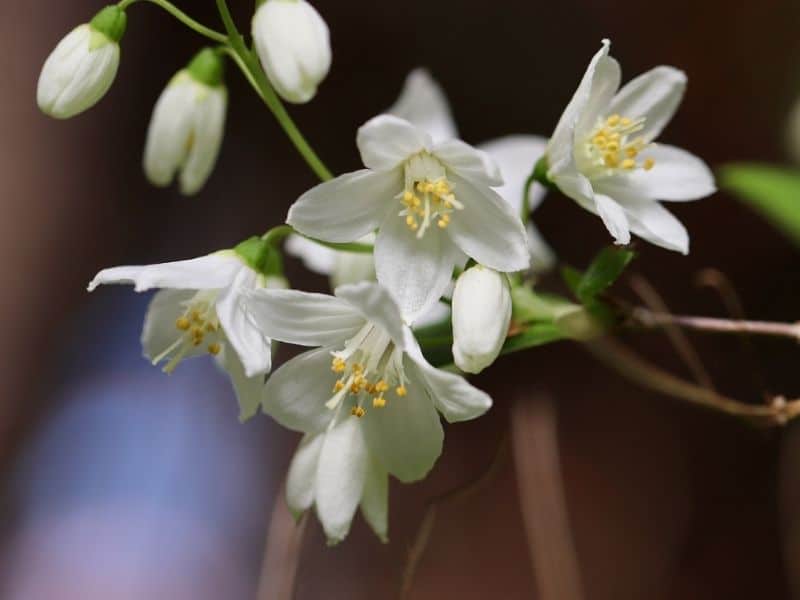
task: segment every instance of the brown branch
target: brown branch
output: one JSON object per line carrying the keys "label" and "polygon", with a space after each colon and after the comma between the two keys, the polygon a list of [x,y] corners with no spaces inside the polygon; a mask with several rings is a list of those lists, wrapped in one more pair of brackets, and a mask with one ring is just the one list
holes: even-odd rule
{"label": "brown branch", "polygon": [[736,320],[693,316],[673,315],[668,313],[656,312],[640,307],[633,310],[630,315],[633,323],[642,327],[653,329],[669,326],[677,326],[693,330],[718,333],[759,335],[763,336],[784,337],[800,341],[800,323],[789,323],[743,320]]}
{"label": "brown branch", "polygon": [[767,426],[778,426],[783,425],[800,414],[800,400],[787,400],[781,396],[773,397],[769,405],[751,404],[738,401],[679,378],[644,360],[619,342],[611,338],[600,338],[583,344],[584,348],[598,360],[613,370],[644,387],[687,402],[748,420],[756,424]]}
{"label": "brown branch", "polygon": [[285,499],[285,483],[281,488],[275,502],[270,521],[263,561],[260,574],[257,598],[261,600],[291,600],[294,594],[296,574],[298,568],[306,522],[306,514],[296,522],[290,512]]}
{"label": "brown branch", "polygon": [[431,499],[427,504],[426,510],[414,540],[410,548],[402,579],[399,598],[403,600],[409,597],[416,572],[430,540],[437,516],[438,509],[441,505],[452,501],[466,498],[476,492],[493,479],[508,455],[508,434],[504,433],[499,443],[494,456],[486,468],[475,478]]}
{"label": "brown branch", "polygon": [[511,421],[512,445],[518,485],[520,503],[532,565],[537,584],[537,598],[544,600],[581,600],[583,596],[579,567],[568,516],[559,455],[556,409],[552,397],[541,395],[525,401],[517,401],[512,408]]}

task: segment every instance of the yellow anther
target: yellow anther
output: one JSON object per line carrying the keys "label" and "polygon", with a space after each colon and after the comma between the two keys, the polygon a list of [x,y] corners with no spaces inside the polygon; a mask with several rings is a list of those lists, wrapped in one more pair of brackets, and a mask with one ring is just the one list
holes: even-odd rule
{"label": "yellow anther", "polygon": [[411,215],[407,215],[406,218],[406,223],[408,227],[415,227],[416,225],[416,219]]}
{"label": "yellow anther", "polygon": [[608,139],[612,141],[619,141],[620,137],[621,137],[619,132],[613,132],[608,135]]}
{"label": "yellow anther", "polygon": [[371,383],[368,383],[365,387],[365,391],[370,394],[374,394],[375,392],[375,385]]}
{"label": "yellow anther", "polygon": [[197,310],[195,309],[191,311],[191,318],[193,321],[198,322],[202,321],[201,317],[201,313]]}
{"label": "yellow anther", "polygon": [[176,328],[183,331],[187,331],[191,325],[190,320],[185,317],[181,317],[176,320],[175,324]]}
{"label": "yellow anther", "polygon": [[629,158],[622,161],[621,166],[624,169],[630,170],[635,168],[636,164],[635,160]]}
{"label": "yellow anther", "polygon": [[405,397],[407,394],[407,390],[405,386],[401,385],[402,386],[398,386],[395,390],[396,394],[400,397]]}
{"label": "yellow anther", "polygon": [[620,124],[624,127],[626,127],[632,124],[632,120],[630,118],[624,117],[620,119]]}
{"label": "yellow anther", "polygon": [[345,372],[346,367],[346,362],[342,359],[338,357],[335,357],[332,362],[331,370],[337,373]]}
{"label": "yellow anther", "polygon": [[625,150],[626,155],[630,158],[636,158],[639,152],[640,151],[636,148],[632,146],[628,146]]}
{"label": "yellow anther", "polygon": [[360,406],[354,406],[351,410],[351,415],[360,418],[364,416],[366,412],[364,408]]}
{"label": "yellow anther", "polygon": [[210,354],[215,356],[219,354],[221,350],[221,345],[217,343],[213,343],[208,345],[208,351]]}
{"label": "yellow anther", "polygon": [[451,188],[446,180],[439,180],[435,185],[435,193],[439,196],[445,196],[451,192]]}
{"label": "yellow anther", "polygon": [[614,115],[609,116],[607,120],[607,124],[611,127],[615,127],[616,126],[620,123],[621,119],[620,115],[616,114],[612,114]]}
{"label": "yellow anther", "polygon": [[615,153],[619,151],[619,143],[616,141],[612,141],[607,144],[606,149],[609,152]]}
{"label": "yellow anther", "polygon": [[606,154],[604,157],[604,162],[607,167],[614,168],[618,165],[618,160],[615,154]]}
{"label": "yellow anther", "polygon": [[386,406],[386,399],[382,396],[377,396],[379,397],[374,398],[372,403],[374,408],[382,408]]}
{"label": "yellow anther", "polygon": [[415,197],[413,193],[407,190],[403,193],[403,201],[406,205],[410,206],[413,202],[416,197]]}
{"label": "yellow anther", "polygon": [[644,162],[643,167],[646,171],[648,171],[652,169],[655,165],[655,160],[651,158],[647,158]]}
{"label": "yellow anther", "polygon": [[602,149],[603,148],[604,148],[607,143],[607,138],[603,135],[598,134],[598,135],[593,138],[593,144],[597,146]]}
{"label": "yellow anther", "polygon": [[386,381],[381,379],[375,385],[375,391],[381,394],[389,389],[389,385]]}
{"label": "yellow anther", "polygon": [[337,380],[334,386],[333,391],[335,393],[337,393],[344,389],[345,385],[344,381],[340,380]]}
{"label": "yellow anther", "polygon": [[438,220],[437,225],[440,229],[444,229],[448,227],[450,221],[444,218],[442,218]]}

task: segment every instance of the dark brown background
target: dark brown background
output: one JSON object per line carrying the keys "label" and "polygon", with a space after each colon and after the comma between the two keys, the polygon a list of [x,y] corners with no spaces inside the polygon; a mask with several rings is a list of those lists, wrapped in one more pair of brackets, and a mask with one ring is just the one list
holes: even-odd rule
{"label": "dark brown background", "polygon": [[[381,547],[358,518],[351,537],[335,550],[327,549],[316,523],[307,539],[299,576],[299,598],[375,598],[396,590],[406,553],[427,498],[475,475],[490,458],[507,424],[510,404],[543,389],[556,399],[567,496],[586,595],[590,600],[790,598],[792,586],[800,597],[800,536],[795,517],[800,477],[800,431],[765,432],[643,392],[603,370],[576,347],[564,343],[507,358],[475,381],[495,397],[496,409],[480,421],[448,428],[445,453],[431,478],[418,486],[392,488],[391,545]],[[4,352],[0,367],[0,463],[8,474],[21,448],[52,412],[53,367],[66,325],[86,302],[85,283],[98,268],[116,263],[155,262],[193,256],[230,245],[281,221],[290,202],[316,181],[238,74],[230,71],[231,109],[222,157],[208,187],[194,200],[148,187],[141,173],[140,158],[151,107],[164,83],[193,53],[200,40],[152,5],[131,8],[119,78],[107,98],[87,114],[63,124],[40,116],[35,107],[35,83],[41,63],[61,35],[100,7],[85,0],[4,3],[0,7],[0,52],[3,77],[0,107],[0,257],[0,320]],[[310,141],[335,173],[358,166],[353,134],[358,125],[392,103],[408,70],[427,65],[449,93],[463,138],[474,143],[515,131],[548,135],[602,37],[610,37],[626,78],[663,62],[689,72],[688,97],[664,140],[690,149],[715,166],[734,160],[784,161],[782,124],[800,88],[800,5],[791,0],[721,1],[561,0],[557,2],[492,2],[438,0],[319,2],[315,3],[333,31],[334,67],[314,103],[291,110]],[[693,285],[697,270],[713,265],[734,281],[750,317],[796,321],[800,308],[796,249],[724,193],[703,201],[674,207],[693,237],[689,258],[643,245],[635,268],[661,291],[674,311],[724,315],[718,296]],[[497,479],[479,493],[441,512],[412,598],[527,598],[535,595],[511,463],[507,463]],[[783,342],[759,343],[756,364],[742,356],[731,339],[697,338],[697,346],[720,388],[737,398],[758,401],[765,390],[753,386],[751,374],[761,368],[769,390],[798,396],[798,348]],[[608,239],[600,223],[563,198],[551,197],[535,215],[535,222],[567,261],[581,265]],[[264,469],[285,469],[294,437],[269,427],[271,446]],[[648,356],[681,372],[668,344],[654,333],[636,343]],[[212,1],[178,3],[205,23],[219,27]],[[297,288],[321,288],[325,282],[290,262],[290,277]],[[66,342],[74,353],[94,340],[90,330]],[[230,2],[246,28],[251,2]],[[10,507],[0,519],[10,536],[16,527]]]}

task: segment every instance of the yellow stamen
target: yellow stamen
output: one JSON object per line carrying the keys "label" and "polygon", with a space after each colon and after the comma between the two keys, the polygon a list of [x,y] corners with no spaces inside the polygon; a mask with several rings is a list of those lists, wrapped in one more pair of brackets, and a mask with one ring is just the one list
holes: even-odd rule
{"label": "yellow stamen", "polygon": [[351,410],[351,415],[360,418],[364,416],[366,412],[364,408],[360,406],[354,406]]}
{"label": "yellow stamen", "polygon": [[405,397],[407,394],[407,390],[405,386],[401,385],[402,386],[398,386],[395,390],[396,394],[400,397]]}
{"label": "yellow stamen", "polygon": [[221,345],[217,343],[213,343],[208,345],[208,351],[210,354],[215,356],[219,354],[221,350]]}
{"label": "yellow stamen", "polygon": [[189,320],[185,317],[181,317],[177,319],[175,324],[177,329],[184,331],[186,331],[190,328],[191,324]]}
{"label": "yellow stamen", "polygon": [[372,402],[374,408],[384,408],[386,405],[386,400],[382,395],[377,397],[376,396],[373,400],[373,404]]}
{"label": "yellow stamen", "polygon": [[635,160],[629,158],[622,161],[621,167],[624,169],[630,170],[635,168],[636,164]]}
{"label": "yellow stamen", "polygon": [[652,169],[655,165],[655,160],[651,158],[647,158],[644,162],[643,167],[646,171],[648,171]]}

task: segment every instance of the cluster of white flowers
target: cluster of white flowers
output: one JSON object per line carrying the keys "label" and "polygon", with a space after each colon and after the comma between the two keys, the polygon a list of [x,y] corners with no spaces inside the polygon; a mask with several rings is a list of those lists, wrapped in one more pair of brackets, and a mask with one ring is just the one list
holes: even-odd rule
{"label": "cluster of white flowers", "polygon": [[[548,270],[555,255],[529,221],[529,213],[541,202],[548,187],[556,188],[602,220],[617,244],[629,244],[632,233],[654,244],[686,254],[689,244],[686,229],[658,202],[694,200],[714,192],[713,175],[701,160],[682,150],[654,142],[679,105],[687,82],[683,72],[660,66],[634,79],[620,90],[620,68],[603,41],[550,139],[531,135],[511,135],[474,147],[460,140],[444,92],[424,69],[410,73],[398,102],[360,127],[355,138],[365,168],[324,182],[301,195],[288,209],[286,249],[314,270],[331,276],[333,296],[292,290],[283,275],[279,236],[254,237],[226,250],[191,260],[102,270],[90,284],[133,283],[137,292],[158,288],[145,318],[142,340],[145,356],[171,373],[183,359],[208,354],[229,374],[239,400],[242,421],[262,410],[284,426],[304,434],[288,474],[288,504],[297,514],[314,507],[331,542],[345,538],[357,507],[381,540],[388,537],[388,474],[410,483],[428,474],[443,449],[442,415],[449,423],[476,418],[489,410],[492,400],[458,373],[430,365],[411,328],[452,323],[452,359],[461,372],[478,373],[493,363],[503,349],[512,322],[513,290],[528,275]],[[223,70],[226,52],[206,47],[172,79],[156,104],[147,138],[143,168],[154,185],[169,185],[177,173],[183,194],[196,194],[211,175],[223,138],[227,99]],[[269,0],[260,2],[252,22],[253,54],[274,91],[289,102],[308,102],[332,65],[329,32],[320,15],[304,0]],[[72,117],[96,103],[109,89],[117,69],[126,19],[124,9],[112,5],[68,35],[47,59],[39,81],[38,102],[43,111],[58,118]],[[270,374],[274,341],[312,347]]]}

